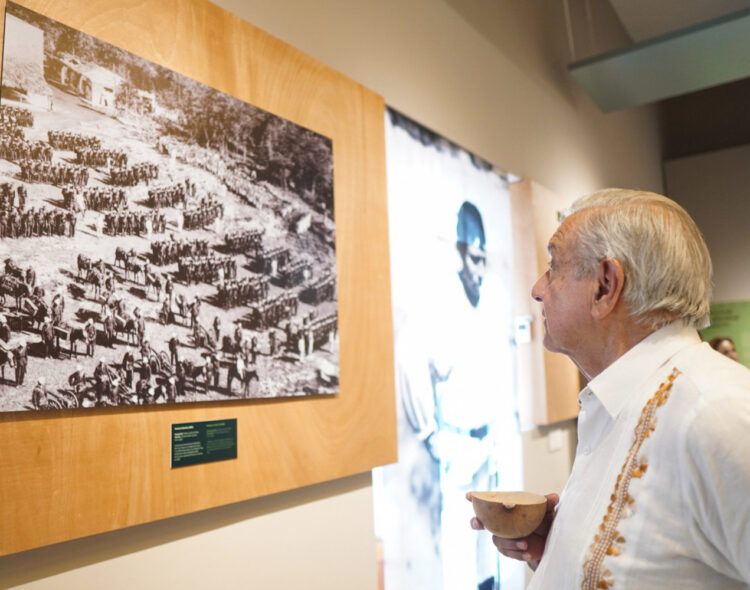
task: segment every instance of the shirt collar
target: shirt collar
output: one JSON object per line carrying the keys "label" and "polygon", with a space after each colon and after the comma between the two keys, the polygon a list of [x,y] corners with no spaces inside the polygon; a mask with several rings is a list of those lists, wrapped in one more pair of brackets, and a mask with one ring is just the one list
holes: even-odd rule
{"label": "shirt collar", "polygon": [[625,405],[633,391],[660,367],[679,351],[688,346],[700,342],[700,337],[695,329],[684,325],[679,319],[652,333],[633,347],[588,383],[587,387],[600,401],[610,415],[615,418]]}

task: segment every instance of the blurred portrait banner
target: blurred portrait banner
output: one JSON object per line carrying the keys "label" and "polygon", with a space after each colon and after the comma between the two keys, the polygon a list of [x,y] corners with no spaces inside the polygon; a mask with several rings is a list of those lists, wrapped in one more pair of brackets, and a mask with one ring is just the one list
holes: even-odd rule
{"label": "blurred portrait banner", "polygon": [[471,504],[464,498],[467,490],[522,489],[521,452],[515,388],[513,339],[511,214],[507,174],[389,108],[386,114],[386,147],[399,444],[399,463],[375,470],[375,529],[382,549],[385,590],[408,588],[477,588],[481,590],[524,588],[523,566],[498,557],[489,534],[470,530]]}

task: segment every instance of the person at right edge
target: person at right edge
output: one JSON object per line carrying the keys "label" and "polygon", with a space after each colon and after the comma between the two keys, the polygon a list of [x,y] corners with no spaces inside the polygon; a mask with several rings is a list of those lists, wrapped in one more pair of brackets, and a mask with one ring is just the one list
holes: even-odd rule
{"label": "person at right edge", "polygon": [[[711,260],[702,236],[687,212],[669,198],[646,192],[610,188],[577,200],[549,242],[550,267],[532,288],[532,298],[542,303],[545,327],[544,345],[548,350],[569,355],[589,381],[579,395],[578,445],[572,473],[560,497],[549,493],[546,519],[534,533],[522,539],[491,538],[498,550],[506,556],[528,562],[535,571],[529,589],[625,589],[736,590],[750,588],[750,420],[750,370],[715,351],[696,332],[708,324],[711,289]],[[471,527],[482,530],[482,523],[474,517]]]}

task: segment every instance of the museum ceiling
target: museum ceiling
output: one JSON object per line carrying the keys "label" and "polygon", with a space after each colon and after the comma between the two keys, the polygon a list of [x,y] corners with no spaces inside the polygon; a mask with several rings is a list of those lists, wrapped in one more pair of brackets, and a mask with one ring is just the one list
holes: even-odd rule
{"label": "museum ceiling", "polygon": [[[730,82],[714,85],[662,100],[658,102],[661,116],[664,160],[750,143],[750,118],[746,105],[750,90],[750,71],[748,76],[736,79]],[[634,43],[641,43],[663,35],[676,35],[678,31],[691,27],[700,28],[710,21],[721,19],[731,22],[735,17],[750,10],[750,0],[608,0]]]}

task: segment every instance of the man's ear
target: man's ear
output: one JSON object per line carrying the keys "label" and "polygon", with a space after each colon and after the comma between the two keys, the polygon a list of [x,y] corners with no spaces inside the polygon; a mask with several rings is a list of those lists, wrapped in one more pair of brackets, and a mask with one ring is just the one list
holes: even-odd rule
{"label": "man's ear", "polygon": [[593,302],[594,315],[599,319],[604,318],[616,309],[621,300],[625,279],[623,270],[619,261],[613,258],[609,258],[604,260],[600,263],[596,277],[595,290]]}

